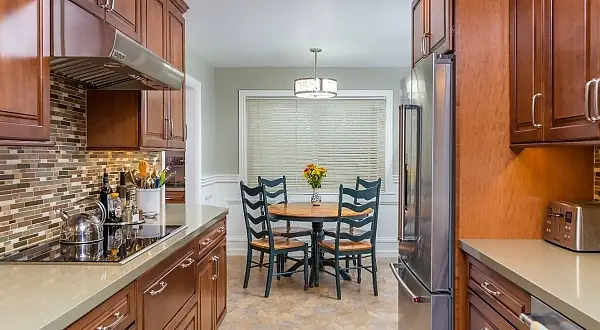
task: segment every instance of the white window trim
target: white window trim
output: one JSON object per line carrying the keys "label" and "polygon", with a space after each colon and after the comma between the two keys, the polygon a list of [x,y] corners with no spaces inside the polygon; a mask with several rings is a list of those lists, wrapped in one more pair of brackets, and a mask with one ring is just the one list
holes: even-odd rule
{"label": "white window trim", "polygon": [[[394,95],[393,90],[338,90],[338,97],[364,98],[381,97],[385,98],[386,106],[386,127],[385,138],[386,144],[385,169],[386,191],[381,194],[390,195],[396,194],[395,182],[393,176],[393,109]],[[239,169],[240,179],[247,183],[247,138],[248,130],[246,102],[247,98],[258,97],[294,97],[293,90],[239,90]],[[312,195],[308,192],[306,193],[294,193],[294,195]],[[322,193],[322,195],[338,195],[335,193]]]}

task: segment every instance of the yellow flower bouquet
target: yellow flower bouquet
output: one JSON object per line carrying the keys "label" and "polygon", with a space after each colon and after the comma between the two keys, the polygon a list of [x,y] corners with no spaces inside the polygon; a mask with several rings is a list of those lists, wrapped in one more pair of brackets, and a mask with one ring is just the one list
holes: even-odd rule
{"label": "yellow flower bouquet", "polygon": [[323,178],[327,176],[327,170],[324,166],[319,166],[316,164],[311,163],[306,166],[303,172],[303,176],[311,186],[314,189],[321,188],[321,182]]}

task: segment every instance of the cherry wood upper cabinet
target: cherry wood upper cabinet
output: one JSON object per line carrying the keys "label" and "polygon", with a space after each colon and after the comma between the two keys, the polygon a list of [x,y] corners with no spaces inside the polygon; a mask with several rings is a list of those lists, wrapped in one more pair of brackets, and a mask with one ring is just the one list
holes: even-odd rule
{"label": "cherry wood upper cabinet", "polygon": [[535,142],[543,140],[542,117],[546,97],[542,94],[543,90],[543,83],[542,79],[543,65],[542,33],[541,24],[543,15],[542,8],[542,0],[523,1],[510,0],[510,61],[511,83],[510,87],[511,107],[511,143]]}
{"label": "cherry wood upper cabinet", "polygon": [[141,5],[143,0],[110,0],[110,6],[107,10],[106,17],[106,21],[113,26],[133,39],[139,42],[141,41],[141,31],[142,27],[141,20],[142,12]]}
{"label": "cherry wood upper cabinet", "polygon": [[0,1],[0,55],[0,111],[0,144],[18,144],[17,140],[26,141],[48,141],[50,137],[50,97],[49,66],[48,57],[50,53],[50,5],[48,0],[12,0],[10,1]]}
{"label": "cherry wood upper cabinet", "polygon": [[600,20],[600,4],[596,1],[581,1],[569,2],[554,0],[541,0],[525,1],[511,0],[511,24],[510,28],[511,48],[510,58],[511,68],[511,143],[516,145],[525,143],[534,146],[540,143],[600,144],[599,82],[600,74],[600,25],[595,23]]}
{"label": "cherry wood upper cabinet", "polygon": [[[167,22],[168,60],[173,66],[185,73],[184,61],[185,63],[185,23],[183,14],[186,9],[179,7],[177,1],[169,0]],[[183,87],[180,91],[169,91],[169,122],[170,126],[169,131],[169,139],[168,144],[169,148],[184,149],[187,136],[185,105],[185,83]]]}
{"label": "cherry wood upper cabinet", "polygon": [[70,0],[75,3],[84,9],[98,17],[102,18],[104,20],[106,17],[106,11],[109,6],[109,0]]}
{"label": "cherry wood upper cabinet", "polygon": [[413,66],[424,57],[426,53],[424,44],[425,26],[425,2],[428,0],[414,0],[412,3],[412,43],[413,47],[412,56],[412,62]]}
{"label": "cherry wood upper cabinet", "polygon": [[[158,91],[142,91],[141,132],[142,145],[149,147],[166,148],[168,144],[168,92]],[[167,37],[166,33],[167,11],[167,0],[143,0],[145,5],[145,11],[144,22],[154,22],[154,24],[144,24],[143,35],[143,44],[150,50],[162,58],[167,59]]]}
{"label": "cherry wood upper cabinet", "polygon": [[426,16],[428,27],[426,39],[429,54],[436,52],[439,53],[446,53],[453,50],[453,8],[451,0],[429,0],[428,11]]}
{"label": "cherry wood upper cabinet", "polygon": [[413,66],[422,59],[433,53],[447,53],[453,50],[453,0],[413,0],[412,5],[412,62]]}
{"label": "cherry wood upper cabinet", "polygon": [[599,122],[595,122],[594,117],[600,118],[598,111],[598,83],[594,80],[600,78],[600,27],[598,23],[600,19],[600,3],[596,1],[569,1],[545,0],[547,10],[545,14],[546,27],[545,36],[547,46],[544,56],[547,60],[546,67],[546,84],[545,93],[549,96],[546,100],[548,110],[545,116],[544,131],[546,141],[558,141],[596,139],[600,138]]}

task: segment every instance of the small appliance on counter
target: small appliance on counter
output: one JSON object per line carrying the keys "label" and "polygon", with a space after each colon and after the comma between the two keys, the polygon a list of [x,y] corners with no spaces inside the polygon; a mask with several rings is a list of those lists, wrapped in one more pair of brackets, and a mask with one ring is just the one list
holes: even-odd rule
{"label": "small appliance on counter", "polygon": [[600,252],[600,202],[589,201],[579,202],[554,201],[549,203],[547,214],[544,225],[545,230],[544,235],[545,240],[554,244],[573,251],[580,252]]}
{"label": "small appliance on counter", "polygon": [[185,203],[185,152],[177,151],[166,151],[165,158],[165,165],[173,169],[176,173],[173,179],[165,184],[166,188],[165,197],[167,203]]}

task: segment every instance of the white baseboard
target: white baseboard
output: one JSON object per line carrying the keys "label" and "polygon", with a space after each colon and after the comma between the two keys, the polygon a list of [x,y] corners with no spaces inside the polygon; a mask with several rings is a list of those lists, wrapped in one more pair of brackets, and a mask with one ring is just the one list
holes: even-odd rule
{"label": "white baseboard", "polygon": [[[379,257],[398,257],[398,241],[387,238],[382,238],[377,240],[377,248],[376,255]],[[234,256],[245,256],[247,253],[247,237],[227,237],[227,255]],[[308,241],[304,237],[303,241]]]}

